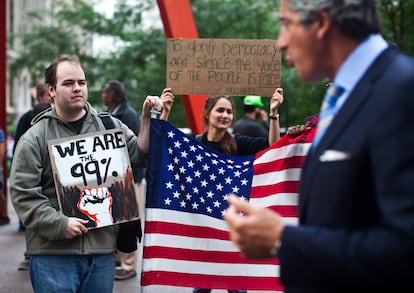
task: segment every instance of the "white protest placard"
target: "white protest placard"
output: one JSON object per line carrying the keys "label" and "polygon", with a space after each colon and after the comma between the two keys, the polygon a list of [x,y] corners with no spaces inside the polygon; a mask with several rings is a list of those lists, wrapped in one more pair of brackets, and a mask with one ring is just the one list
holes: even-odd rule
{"label": "white protest placard", "polygon": [[112,129],[103,131],[48,141],[48,146],[59,204],[60,208],[65,215],[79,217],[89,220],[87,227],[96,228],[132,220],[139,219],[138,208],[134,188],[133,176],[123,129]]}

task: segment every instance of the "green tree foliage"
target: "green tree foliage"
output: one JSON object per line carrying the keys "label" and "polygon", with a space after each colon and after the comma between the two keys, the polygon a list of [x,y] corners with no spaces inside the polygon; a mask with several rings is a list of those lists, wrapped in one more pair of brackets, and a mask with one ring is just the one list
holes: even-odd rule
{"label": "green tree foliage", "polygon": [[[56,56],[64,53],[79,55],[86,69],[90,92],[89,100],[96,106],[103,108],[101,100],[101,89],[108,80],[117,79],[125,83],[130,101],[135,109],[140,110],[144,98],[148,95],[159,95],[165,86],[166,56],[164,35],[162,29],[154,28],[143,29],[143,13],[155,3],[149,0],[117,0],[114,15],[109,18],[95,11],[92,6],[81,0],[74,0],[68,5],[61,1],[53,1],[54,8],[50,11],[32,11],[26,17],[42,20],[46,12],[54,21],[52,25],[35,26],[29,33],[10,36],[10,42],[20,41],[24,48],[9,65],[11,75],[16,74],[26,68],[31,74],[34,82],[43,77],[44,68]],[[279,31],[278,14],[279,0],[190,0],[198,33],[200,38],[276,39]],[[303,123],[306,117],[318,112],[327,80],[314,84],[305,84],[298,79],[294,69],[282,62],[282,85],[285,95],[285,101],[280,110],[282,126],[286,127]],[[414,55],[414,19],[410,16],[414,15],[414,1],[381,0],[379,5],[384,27],[384,34],[388,41],[395,43],[404,53]],[[180,127],[188,126],[180,98],[178,95],[169,121]],[[110,38],[106,45],[109,52],[98,54],[90,52],[91,35]],[[237,118],[242,114],[242,98],[235,97]],[[264,98],[266,107],[269,99]]]}
{"label": "green tree foliage", "polygon": [[382,22],[384,30],[384,34],[388,41],[395,44],[403,52],[412,56],[414,55],[414,18],[412,17],[414,14],[414,1],[392,0],[382,0],[379,9],[382,16]]}
{"label": "green tree foliage", "polygon": [[[46,12],[55,22],[51,25],[43,25],[35,27],[29,33],[12,35],[9,40],[11,42],[17,39],[23,44],[23,50],[16,59],[10,62],[9,67],[11,74],[17,74],[24,69],[28,69],[32,76],[33,83],[43,78],[44,69],[55,57],[61,54],[74,54],[79,56],[86,71],[89,87],[89,101],[99,108],[104,109],[101,99],[101,91],[104,84],[110,80],[117,79],[125,83],[130,102],[136,110],[140,110],[144,99],[148,94],[153,95],[159,94],[165,85],[165,39],[162,29],[153,29],[144,30],[142,23],[142,14],[153,4],[149,1],[137,1],[131,5],[131,1],[121,0],[117,1],[113,16],[109,18],[95,11],[92,6],[81,0],[74,0],[70,5],[62,1],[55,1],[54,10]],[[107,37],[107,53],[95,54],[91,50],[91,36]],[[45,16],[45,11],[32,11],[27,16],[41,19]]]}

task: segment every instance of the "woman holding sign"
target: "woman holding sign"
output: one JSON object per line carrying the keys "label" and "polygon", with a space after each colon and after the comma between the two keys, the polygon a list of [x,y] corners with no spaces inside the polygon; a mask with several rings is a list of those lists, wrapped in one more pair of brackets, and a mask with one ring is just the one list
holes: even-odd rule
{"label": "woman holding sign", "polygon": [[[252,137],[240,135],[232,136],[229,130],[233,122],[235,113],[233,101],[229,96],[210,96],[206,99],[203,114],[203,121],[207,130],[199,135],[192,135],[195,140],[207,147],[218,152],[224,153],[229,155],[238,156],[252,155],[268,147],[280,138],[279,118],[278,109],[283,102],[283,90],[277,87],[270,101],[270,124],[269,135],[267,138],[263,137]],[[161,115],[161,119],[167,120],[174,99],[171,89],[167,88],[162,92],[161,99],[164,103],[164,109]],[[209,293],[212,289],[195,288],[192,293]],[[228,292],[235,293],[247,292],[243,290],[228,290]]]}

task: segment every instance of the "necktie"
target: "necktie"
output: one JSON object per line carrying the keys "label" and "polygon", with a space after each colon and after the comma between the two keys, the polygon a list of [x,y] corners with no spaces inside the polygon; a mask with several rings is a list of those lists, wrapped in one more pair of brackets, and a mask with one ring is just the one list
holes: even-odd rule
{"label": "necktie", "polygon": [[338,99],[342,94],[344,92],[344,88],[335,84],[331,84],[328,89],[325,95],[321,108],[320,114],[320,118],[318,123],[316,135],[315,135],[312,146],[316,147],[322,137],[333,119],[337,111],[336,103]]}

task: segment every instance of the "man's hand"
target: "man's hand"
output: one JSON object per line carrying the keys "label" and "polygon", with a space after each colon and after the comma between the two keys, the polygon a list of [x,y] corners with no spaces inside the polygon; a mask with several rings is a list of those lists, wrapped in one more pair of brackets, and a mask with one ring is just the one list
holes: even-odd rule
{"label": "man's hand", "polygon": [[66,229],[64,236],[67,239],[71,239],[75,237],[79,236],[88,232],[88,230],[86,226],[85,225],[89,222],[86,220],[82,219],[73,217],[69,217],[68,223]]}
{"label": "man's hand", "polygon": [[230,206],[225,212],[224,217],[228,224],[230,229],[230,238],[239,248],[244,257],[254,259],[260,259],[272,257],[271,251],[275,244],[280,238],[285,225],[280,215],[269,209],[255,206],[231,194],[228,199]]}

